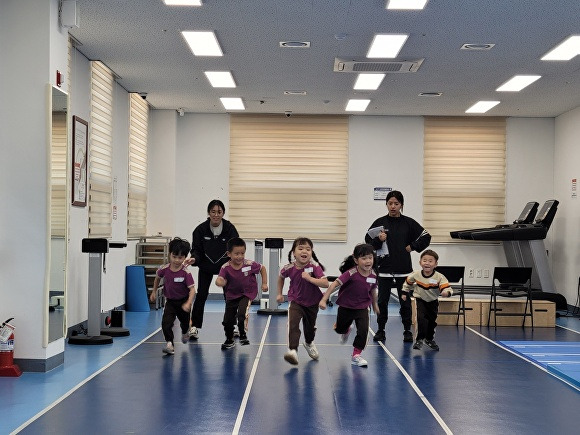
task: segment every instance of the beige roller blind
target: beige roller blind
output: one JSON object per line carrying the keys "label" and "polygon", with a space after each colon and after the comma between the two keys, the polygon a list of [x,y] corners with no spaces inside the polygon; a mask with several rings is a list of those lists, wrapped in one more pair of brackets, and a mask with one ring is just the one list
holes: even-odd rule
{"label": "beige roller blind", "polygon": [[423,225],[431,233],[433,242],[461,242],[450,237],[449,232],[463,229],[491,227],[505,222],[506,128],[505,118],[491,117],[424,117],[424,177],[423,200]]}
{"label": "beige roller blind", "polygon": [[52,112],[52,128],[51,151],[51,237],[65,237],[66,233],[66,221],[67,193],[66,189],[67,171],[67,112]]}
{"label": "beige roller blind", "polygon": [[111,237],[112,231],[112,150],[113,94],[114,78],[112,73],[105,65],[98,61],[91,61],[90,95],[89,152],[89,236],[94,237]]}
{"label": "beige roller blind", "polygon": [[230,200],[228,214],[243,238],[279,237],[290,240],[300,236],[326,241],[346,241],[347,215],[348,148],[348,116],[293,116],[289,118],[278,115],[231,115],[230,168]]}
{"label": "beige roller blind", "polygon": [[136,93],[130,93],[129,142],[128,194],[128,237],[137,237],[146,235],[147,212],[147,151],[148,117],[148,106],[145,100]]}

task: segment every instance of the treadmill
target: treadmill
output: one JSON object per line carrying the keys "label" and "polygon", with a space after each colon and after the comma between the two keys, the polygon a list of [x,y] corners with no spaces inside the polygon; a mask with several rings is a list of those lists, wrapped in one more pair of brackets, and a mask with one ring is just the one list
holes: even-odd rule
{"label": "treadmill", "polygon": [[[486,228],[470,229],[454,231],[450,232],[451,238],[460,239],[473,240],[472,234],[484,231],[490,231],[505,228],[509,228],[517,225],[530,224],[534,221],[539,205],[539,203],[531,201],[527,203],[518,217],[512,224],[503,224],[495,226],[496,227]],[[484,240],[483,238],[478,240]]]}

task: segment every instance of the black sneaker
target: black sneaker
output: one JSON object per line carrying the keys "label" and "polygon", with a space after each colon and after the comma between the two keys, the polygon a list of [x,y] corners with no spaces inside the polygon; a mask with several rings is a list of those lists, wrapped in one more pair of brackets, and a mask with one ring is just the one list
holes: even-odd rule
{"label": "black sneaker", "polygon": [[383,343],[386,339],[385,331],[383,330],[378,330],[375,334],[373,338],[374,341],[377,342],[382,341]]}
{"label": "black sneaker", "polygon": [[250,343],[249,339],[247,338],[246,334],[244,334],[239,336],[239,340],[241,345],[249,345]]}
{"label": "black sneaker", "polygon": [[233,348],[235,345],[235,343],[233,339],[226,339],[224,343],[221,345],[221,349],[223,350]]}
{"label": "black sneaker", "polygon": [[419,340],[416,340],[413,346],[413,349],[419,350],[421,349],[423,344],[423,340],[421,339],[417,339]]}
{"label": "black sneaker", "polygon": [[433,340],[425,340],[425,344],[430,348],[433,350],[438,351],[439,351],[439,347],[435,341]]}
{"label": "black sneaker", "polygon": [[403,334],[403,342],[413,342],[413,335],[411,331],[407,330],[405,330]]}

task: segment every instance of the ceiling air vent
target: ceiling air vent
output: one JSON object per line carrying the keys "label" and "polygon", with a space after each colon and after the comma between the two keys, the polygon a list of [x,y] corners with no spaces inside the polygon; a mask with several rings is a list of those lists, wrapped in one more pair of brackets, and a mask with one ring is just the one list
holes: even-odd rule
{"label": "ceiling air vent", "polygon": [[412,61],[369,61],[368,59],[362,60],[350,60],[335,58],[334,67],[334,72],[361,73],[407,73],[416,72],[424,60],[425,59],[420,59]]}

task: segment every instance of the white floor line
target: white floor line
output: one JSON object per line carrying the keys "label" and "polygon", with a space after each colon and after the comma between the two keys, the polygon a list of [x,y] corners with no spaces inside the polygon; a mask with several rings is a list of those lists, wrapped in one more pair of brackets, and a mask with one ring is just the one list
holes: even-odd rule
{"label": "white floor line", "polygon": [[580,388],[573,384],[560,377],[549,371],[540,365],[531,360],[524,357],[518,353],[504,346],[485,336],[477,331],[473,329],[466,325],[466,329],[472,332],[503,350],[508,352],[515,356],[532,365],[544,372],[557,379],[565,383],[576,390],[576,391],[580,391]]}
{"label": "white floor line", "polygon": [[[388,356],[394,363],[407,380],[410,385],[432,414],[445,432],[447,435],[452,435],[453,433],[422,392],[416,384],[408,373],[396,359],[393,354],[389,351],[383,343],[379,341],[379,345],[381,346]],[[369,329],[374,337],[375,333],[370,327]]]}
{"label": "white floor line", "polygon": [[262,351],[264,347],[265,342],[267,333],[272,316],[273,315],[269,315],[265,327],[261,340],[260,344],[250,375],[238,413],[234,427],[231,435],[238,435],[242,421],[255,376]]}
{"label": "white floor line", "polygon": [[566,327],[559,325],[557,325],[555,326],[572,332],[573,332],[577,334],[580,334],[580,332],[576,330]]}
{"label": "white floor line", "polygon": [[64,400],[99,374],[111,366],[157,333],[162,328],[158,328],[152,333],[106,365],[101,368],[75,386],[51,404],[39,412],[13,431],[11,435],[16,434],[47,412],[59,404]]}

